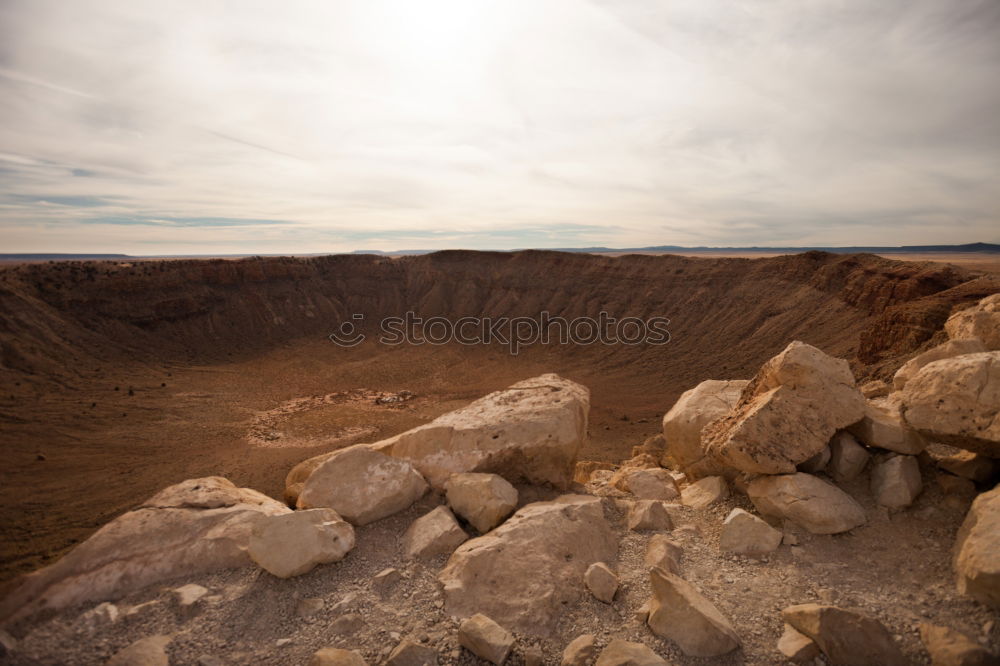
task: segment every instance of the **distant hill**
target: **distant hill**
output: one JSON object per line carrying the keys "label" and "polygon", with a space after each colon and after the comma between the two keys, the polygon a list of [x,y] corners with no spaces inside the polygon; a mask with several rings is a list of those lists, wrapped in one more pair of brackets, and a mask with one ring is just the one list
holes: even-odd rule
{"label": "distant hill", "polygon": [[0,253],[0,261],[8,260],[29,261],[60,260],[59,261],[75,260],[118,259],[124,259],[133,258],[125,254],[83,254],[61,253],[24,253],[18,254]]}
{"label": "distant hill", "polygon": [[[745,253],[796,254],[811,251],[820,251],[838,254],[870,253],[875,254],[974,253],[1000,254],[1000,244],[978,242],[960,245],[883,246],[853,246],[835,247],[813,246],[787,247],[751,246],[743,247],[716,247],[702,246],[690,247],[670,245],[622,248],[598,247],[568,248],[519,248],[515,250],[530,249],[578,253],[629,253],[650,252],[688,254],[695,253]],[[40,261],[157,259],[176,258],[239,258],[257,256],[289,256],[274,253],[163,255],[91,254],[50,253],[0,254],[0,261]],[[357,250],[342,254],[395,256],[429,254],[440,250],[421,249],[388,251],[376,250]],[[337,253],[295,253],[290,256],[322,256]]]}
{"label": "distant hill", "polygon": [[839,254],[870,253],[877,254],[948,253],[992,253],[1000,254],[1000,245],[980,242],[960,245],[895,246],[853,246],[835,247],[813,246],[789,247],[769,247],[759,246],[737,247],[711,247],[705,246],[689,247],[668,245],[627,248],[590,247],[586,248],[551,248],[556,251],[595,253],[648,252],[681,253],[697,253],[701,252],[712,253],[724,252],[731,253],[784,253],[793,254],[811,251],[821,251]]}

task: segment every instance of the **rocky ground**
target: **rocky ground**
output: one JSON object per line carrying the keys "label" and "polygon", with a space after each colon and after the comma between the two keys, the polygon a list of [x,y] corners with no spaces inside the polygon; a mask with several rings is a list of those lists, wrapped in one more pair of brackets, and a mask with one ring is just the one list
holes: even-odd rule
{"label": "rocky ground", "polygon": [[[99,664],[134,641],[153,635],[170,635],[167,652],[172,664],[305,664],[317,649],[332,646],[358,650],[370,664],[382,663],[399,642],[409,639],[437,650],[441,664],[486,664],[458,645],[458,620],[447,616],[437,576],[447,557],[425,562],[406,560],[400,538],[411,522],[444,500],[430,493],[407,510],[356,530],[357,546],[342,562],[320,566],[299,578],[279,579],[256,567],[185,578],[152,587],[117,601],[113,621],[104,606],[86,603],[45,620],[15,627],[24,634],[6,664]],[[813,535],[790,527],[784,546],[761,558],[721,554],[718,544],[722,521],[733,507],[754,508],[739,493],[706,509],[676,508],[677,521],[671,535],[683,548],[683,577],[696,585],[731,621],[741,639],[742,650],[710,661],[721,664],[771,664],[783,661],[775,646],[782,632],[781,609],[797,603],[818,602],[859,609],[888,626],[912,663],[930,663],[919,639],[918,624],[930,622],[955,628],[995,651],[1000,651],[1000,615],[956,593],[950,561],[952,545],[968,504],[943,495],[931,469],[924,468],[925,491],[911,508],[894,514],[874,506],[864,480],[846,488],[873,518],[867,525],[842,535]],[[558,663],[565,645],[581,634],[595,634],[599,646],[619,637],[645,644],[677,665],[705,663],[704,659],[685,656],[672,642],[654,636],[636,614],[651,594],[643,555],[652,533],[627,530],[623,509],[630,494],[594,485],[574,489],[605,495],[604,508],[619,541],[618,561],[611,563],[622,583],[612,605],[588,596],[559,619],[555,635],[545,638],[518,636],[510,664],[524,663],[526,651],[539,647],[546,663]],[[190,607],[182,607],[174,590],[186,584],[202,585],[208,592]],[[555,491],[521,485],[519,505],[554,497]],[[400,581],[380,590],[373,579],[388,567],[400,570]]]}

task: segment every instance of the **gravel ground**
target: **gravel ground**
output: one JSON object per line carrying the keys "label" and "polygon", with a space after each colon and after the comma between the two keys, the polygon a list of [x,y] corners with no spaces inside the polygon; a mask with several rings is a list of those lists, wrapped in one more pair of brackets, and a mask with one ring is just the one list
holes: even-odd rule
{"label": "gravel ground", "polygon": [[[684,548],[683,574],[731,620],[742,641],[742,649],[715,660],[686,657],[673,643],[652,634],[635,614],[651,595],[643,558],[651,533],[629,532],[624,524],[628,494],[592,484],[575,490],[604,495],[605,512],[619,536],[619,559],[610,565],[620,574],[621,586],[613,604],[599,603],[581,587],[581,599],[560,618],[554,635],[543,638],[520,636],[509,664],[522,664],[526,649],[541,648],[546,663],[558,664],[562,649],[579,634],[594,633],[601,647],[617,637],[644,643],[674,664],[774,664],[783,661],[775,647],[782,630],[781,608],[813,600],[861,610],[885,623],[913,663],[930,663],[919,641],[917,625],[925,620],[955,628],[995,650],[1000,650],[999,614],[956,594],[950,563],[951,547],[970,500],[943,496],[930,470],[924,469],[925,490],[910,509],[892,514],[874,507],[865,476],[844,488],[865,506],[869,523],[844,535],[818,536],[786,527],[786,544],[765,558],[748,558],[719,553],[718,541],[722,520],[735,505],[753,511],[745,496],[737,494],[715,506],[698,511],[684,507],[674,509],[674,538]],[[485,664],[457,645],[458,621],[443,612],[443,598],[436,576],[447,558],[421,563],[405,561],[399,541],[409,524],[442,501],[430,494],[406,511],[357,530],[357,546],[342,562],[320,566],[305,575],[285,581],[253,568],[192,577],[147,589],[115,602],[120,615],[114,622],[100,619],[93,603],[12,626],[19,646],[3,663],[77,665],[101,663],[135,640],[162,633],[173,637],[167,649],[173,664],[304,664],[322,646],[356,649],[372,664],[382,663],[396,644],[407,638],[436,648],[442,664]],[[187,583],[201,584],[210,592],[189,611],[181,610],[171,590]],[[400,570],[401,580],[381,595],[372,587],[372,577],[391,566]],[[521,504],[555,497],[552,490],[520,486]],[[320,608],[305,616],[301,607],[311,604]]]}

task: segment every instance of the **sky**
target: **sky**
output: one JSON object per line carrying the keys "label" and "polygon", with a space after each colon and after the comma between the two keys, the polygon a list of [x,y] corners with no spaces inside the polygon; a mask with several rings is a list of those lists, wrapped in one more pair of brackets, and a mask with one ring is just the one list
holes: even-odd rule
{"label": "sky", "polygon": [[170,0],[0,0],[0,252],[122,252],[137,255],[340,252],[365,249],[696,246],[901,245],[1000,241],[1000,2],[967,0],[327,0]]}

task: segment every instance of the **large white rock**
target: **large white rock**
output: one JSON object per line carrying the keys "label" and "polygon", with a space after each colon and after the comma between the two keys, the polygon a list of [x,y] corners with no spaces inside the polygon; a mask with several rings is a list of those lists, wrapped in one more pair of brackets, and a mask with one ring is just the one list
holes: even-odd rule
{"label": "large white rock", "polygon": [[757,477],[748,485],[747,494],[754,505],[761,514],[790,520],[815,534],[832,534],[847,531],[866,523],[865,511],[855,500],[835,486],[814,476],[803,473],[786,475]]}
{"label": "large white rock", "polygon": [[330,507],[352,524],[363,525],[394,514],[407,508],[427,491],[427,484],[410,463],[386,455],[362,444],[339,450],[321,462],[306,479],[295,503],[299,509]]}
{"label": "large white rock", "polygon": [[1000,294],[994,294],[984,298],[974,306],[960,311],[950,316],[944,327],[950,338],[954,340],[975,339],[981,340],[988,350],[1000,350]]}
{"label": "large white rock", "polygon": [[681,575],[681,563],[683,556],[683,548],[666,534],[654,534],[650,538],[645,551],[644,560],[645,566],[649,568],[658,567],[672,574]]}
{"label": "large white rock", "polygon": [[185,481],[162,490],[137,508],[111,521],[54,564],[23,577],[19,585],[0,602],[0,622],[22,618],[43,609],[57,609],[84,602],[115,599],[158,582],[213,570],[249,566],[253,563],[247,551],[254,523],[259,517],[291,513],[287,506],[251,489],[239,488],[220,476]]}
{"label": "large white rock", "polygon": [[958,591],[994,608],[1000,608],[1000,485],[993,490],[980,494],[973,503],[957,535],[955,550],[954,565],[957,575]]}
{"label": "large white rock", "polygon": [[1000,350],[967,355],[932,362],[925,366],[908,382],[902,393],[903,415],[908,424],[933,440],[956,447],[984,454],[994,458],[1000,458],[1000,419],[996,418],[1000,405]]}
{"label": "large white rock", "polygon": [[847,360],[830,357],[818,349],[796,340],[779,354],[765,363],[743,393],[739,402],[730,414],[707,425],[702,431],[702,444],[705,451],[719,462],[744,472],[760,474],[795,473],[797,465],[808,460],[822,451],[836,431],[856,422],[864,416],[865,399],[857,388]]}
{"label": "large white rock", "polygon": [[265,517],[256,521],[248,547],[248,551],[252,559],[263,568],[279,578],[288,578],[306,573],[319,564],[335,562],[343,559],[355,544],[354,528],[331,509],[321,508]]}
{"label": "large white rock", "polygon": [[903,365],[895,374],[893,378],[893,387],[896,392],[903,389],[908,381],[921,369],[928,364],[934,361],[950,358],[966,354],[984,352],[988,350],[979,339],[960,339],[948,341],[916,356]]}
{"label": "large white rock", "polygon": [[764,520],[740,508],[734,508],[723,522],[720,538],[720,547],[722,551],[746,555],[762,555],[776,550],[781,543],[783,537],[783,533],[767,524]]}
{"label": "large white rock", "polygon": [[604,516],[601,500],[591,496],[568,495],[549,502],[539,502],[525,505],[502,525],[486,535],[466,542],[456,550],[438,577],[443,586],[447,612],[460,618],[482,612],[513,631],[535,635],[548,635],[561,617],[583,598],[583,587],[580,583],[588,567],[595,562],[615,561],[618,541]]}
{"label": "large white rock", "polygon": [[571,485],[578,451],[586,438],[590,394],[586,387],[553,374],[545,374],[513,385],[507,389],[490,394],[461,409],[445,414],[429,423],[373,445],[376,449],[394,457],[410,461],[436,490],[441,490],[449,477],[457,472],[490,472],[499,474],[509,481],[551,485],[564,490]]}
{"label": "large white rock", "polygon": [[866,445],[908,455],[916,455],[925,449],[928,442],[920,433],[910,427],[902,417],[901,393],[894,393],[885,398],[877,398],[867,402],[863,418],[848,428],[849,432]]}
{"label": "large white rock", "polygon": [[518,500],[518,491],[500,475],[483,473],[458,473],[449,478],[445,485],[447,501],[453,511],[467,521],[483,535],[498,525],[515,510]]}
{"label": "large white rock", "polygon": [[649,572],[653,591],[647,623],[652,631],[659,636],[670,639],[678,645],[686,655],[698,657],[712,657],[725,654],[739,647],[740,641],[729,621],[719,612],[717,608],[692,585],[683,579],[658,568],[654,568]]}
{"label": "large white rock", "polygon": [[744,388],[749,384],[749,380],[708,380],[685,392],[665,415],[662,422],[662,430],[666,445],[663,463],[667,465],[677,465],[692,478],[721,474],[725,468],[706,454],[701,445],[701,431],[705,425],[728,414],[738,402]]}
{"label": "large white rock", "polygon": [[871,474],[871,491],[878,505],[893,509],[898,509],[910,506],[922,490],[922,481],[918,463],[914,456],[898,455],[890,455],[876,461]]}

